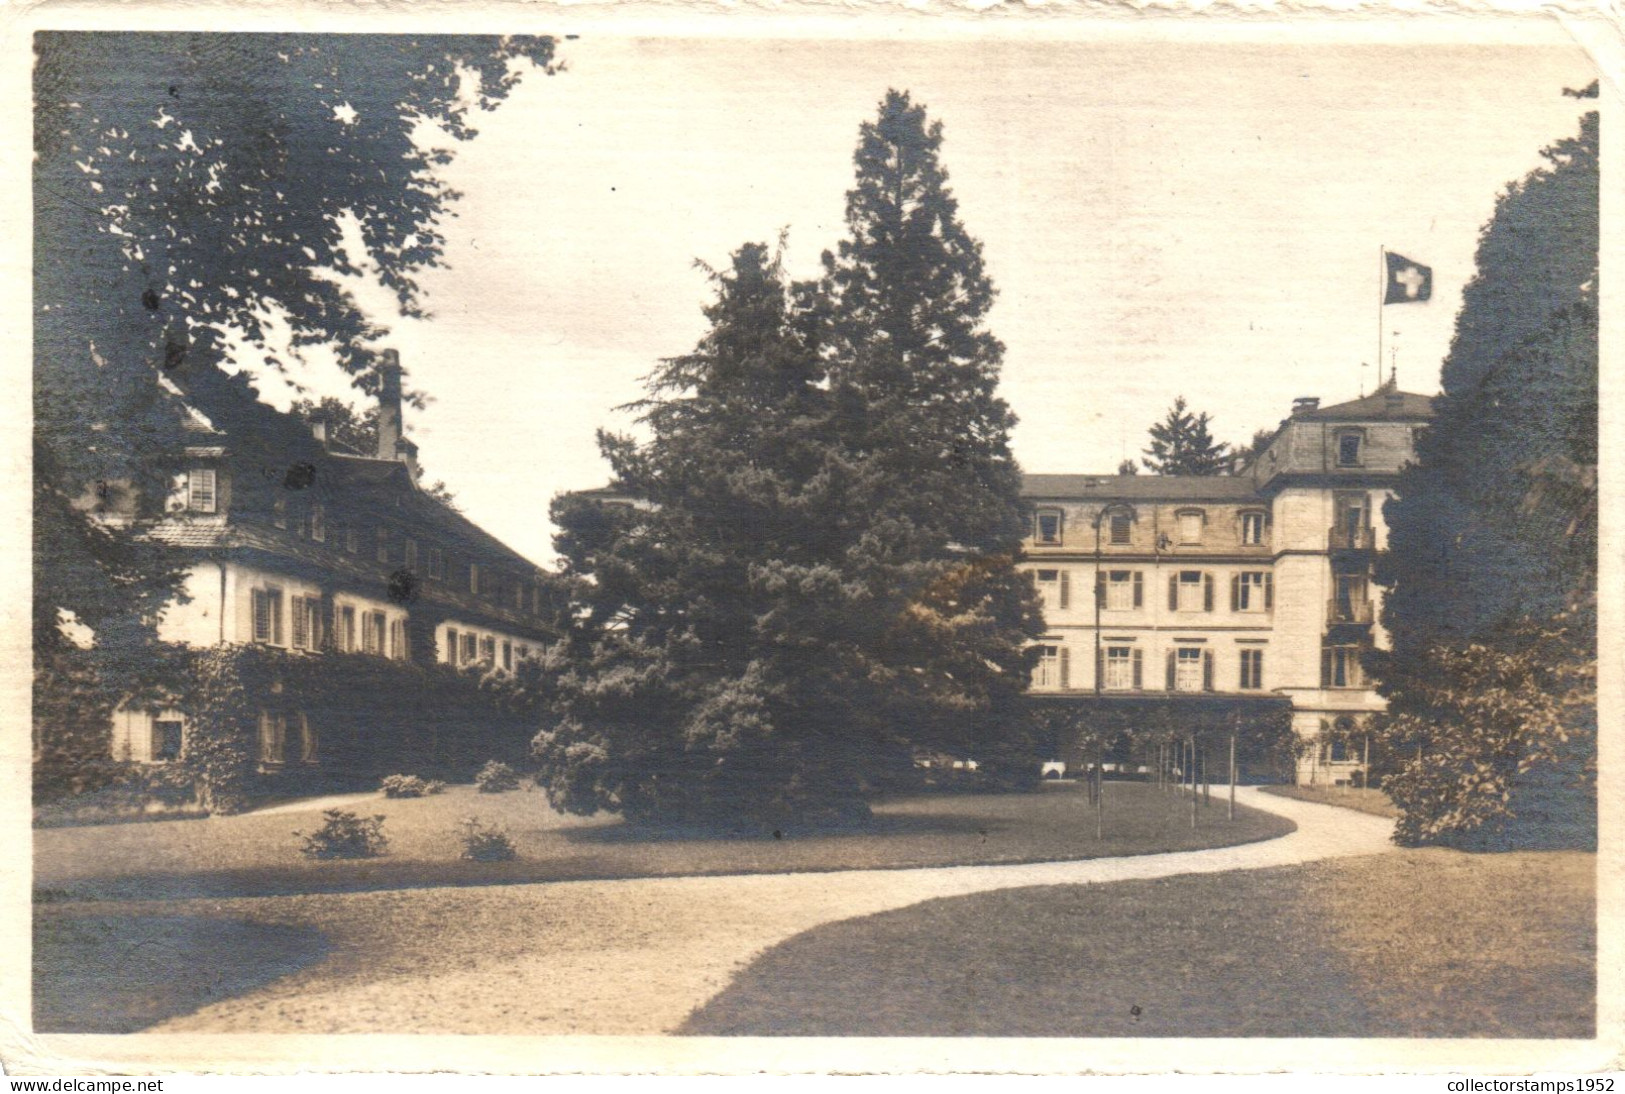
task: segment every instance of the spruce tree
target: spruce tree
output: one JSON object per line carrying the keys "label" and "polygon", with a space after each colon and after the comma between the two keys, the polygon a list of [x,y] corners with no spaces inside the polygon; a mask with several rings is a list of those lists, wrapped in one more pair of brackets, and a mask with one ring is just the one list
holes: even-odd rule
{"label": "spruce tree", "polygon": [[868,797],[911,768],[915,748],[975,758],[990,772],[1036,779],[1037,759],[1014,714],[1030,670],[1029,643],[1042,626],[1031,584],[1013,565],[1024,527],[1017,468],[1008,450],[1009,410],[995,393],[1001,347],[982,324],[993,295],[975,242],[963,230],[936,154],[942,135],[905,96],[892,93],[862,132],[844,242],[819,285],[788,285],[778,259],[759,243],[745,246],[716,278],[709,330],[693,353],[664,362],[651,376],[641,411],[649,440],[605,436],[601,444],[630,507],[566,497],[555,506],[566,573],[581,581],[571,649],[559,663],[557,715],[536,740],[536,753],[553,803],[582,813],[607,807],[635,817],[767,825],[862,817]]}
{"label": "spruce tree", "polygon": [[1143,463],[1147,470],[1160,475],[1220,475],[1229,468],[1230,458],[1226,444],[1215,440],[1209,430],[1210,414],[1195,414],[1187,410],[1185,397],[1179,395],[1163,421],[1154,424],[1149,428],[1150,444],[1144,451]]}
{"label": "spruce tree", "polygon": [[1373,664],[1390,707],[1378,739],[1403,766],[1384,784],[1403,810],[1399,833],[1404,840],[1462,842],[1592,837],[1594,812],[1598,455],[1598,114],[1584,115],[1578,134],[1542,151],[1546,163],[1502,194],[1484,230],[1429,426],[1385,511],[1390,541],[1378,573],[1389,589],[1382,616],[1393,646]]}

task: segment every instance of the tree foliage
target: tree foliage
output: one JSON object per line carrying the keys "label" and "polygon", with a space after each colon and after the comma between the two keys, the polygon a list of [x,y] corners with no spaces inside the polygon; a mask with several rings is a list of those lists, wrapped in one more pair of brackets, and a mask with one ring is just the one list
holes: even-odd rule
{"label": "tree foliage", "polygon": [[[304,399],[294,400],[289,409],[293,416],[308,424],[320,420],[326,422],[329,439],[342,447],[363,455],[373,454],[377,449],[380,408],[375,404],[360,412],[350,403],[334,396],[323,396],[320,400]],[[454,503],[455,496],[440,479],[429,485],[423,485],[425,469],[420,463],[416,470],[418,485],[428,494],[449,505]]]}
{"label": "tree foliage", "polygon": [[1164,420],[1152,424],[1149,429],[1150,444],[1143,452],[1142,463],[1147,470],[1160,475],[1222,475],[1231,466],[1227,445],[1214,439],[1209,429],[1210,415],[1204,412],[1199,414],[1189,412],[1184,396],[1178,396]]}
{"label": "tree foliage", "polygon": [[35,36],[34,301],[35,501],[45,519],[35,522],[37,683],[46,690],[68,680],[54,670],[57,620],[64,611],[95,631],[97,655],[134,660],[155,638],[156,606],[174,597],[178,559],[109,537],[100,519],[127,499],[126,516],[153,516],[166,495],[183,407],[164,393],[159,378],[201,379],[227,355],[259,354],[270,368],[283,365],[272,330],[286,330],[293,347],[326,344],[363,391],[376,392],[373,349],[383,333],[359,309],[345,279],[370,276],[393,291],[403,314],[422,314],[417,274],[441,259],[443,220],[456,196],[436,171],[456,142],[473,137],[472,112],[494,108],[528,67],[551,65],[553,43],[540,38],[44,32]]}
{"label": "tree foliage", "polygon": [[[1022,743],[997,731],[1027,683],[1027,639],[1041,627],[1031,585],[1013,566],[1022,531],[1018,470],[1008,450],[1009,410],[995,393],[1002,346],[982,327],[992,294],[975,241],[964,231],[937,155],[942,133],[907,96],[893,92],[862,130],[844,240],[819,285],[789,285],[777,254],[761,244],[746,244],[714,278],[717,296],[705,312],[711,327],[693,353],[661,363],[639,408],[651,439],[601,438],[619,488],[637,507],[564,498],[554,507],[565,574],[582,582],[572,656],[561,663],[560,718],[537,738],[536,751],[552,801],[566,809],[697,820],[849,819],[865,813],[864,798],[890,774],[909,767],[916,745],[976,757],[995,767]],[[1034,757],[1024,754],[1008,766],[1036,774]]]}
{"label": "tree foliage", "polygon": [[[1545,812],[1539,795],[1520,804],[1520,794],[1541,786],[1586,784],[1593,753],[1597,515],[1598,208],[1597,113],[1583,116],[1578,133],[1543,150],[1544,165],[1504,192],[1481,236],[1475,276],[1467,287],[1430,428],[1418,438],[1416,462],[1404,472],[1386,514],[1391,539],[1379,575],[1390,588],[1382,617],[1393,638],[1392,652],[1375,663],[1391,714],[1380,721],[1383,744],[1417,757],[1387,783],[1406,810],[1401,834],[1416,841],[1491,837]],[[1583,804],[1569,819],[1587,826]]]}

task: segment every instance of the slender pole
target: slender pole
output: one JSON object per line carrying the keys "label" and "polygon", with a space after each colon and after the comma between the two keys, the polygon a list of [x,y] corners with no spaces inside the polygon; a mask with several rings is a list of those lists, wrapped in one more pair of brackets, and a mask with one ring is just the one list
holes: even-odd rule
{"label": "slender pole", "polygon": [[1095,804],[1096,840],[1102,839],[1103,827],[1103,808],[1102,804],[1103,794],[1103,744],[1097,737],[1096,748],[1096,799]]}
{"label": "slender pole", "polygon": [[1197,811],[1199,803],[1195,779],[1196,775],[1195,768],[1195,739],[1193,735],[1189,740],[1189,752],[1192,762],[1188,765],[1189,771],[1191,798],[1191,808],[1190,821],[1192,830],[1197,827]]}
{"label": "slender pole", "polygon": [[1232,822],[1235,818],[1235,809],[1237,774],[1236,749],[1236,734],[1233,730],[1230,736],[1229,749],[1230,754],[1229,775],[1229,795],[1227,819]]}
{"label": "slender pole", "polygon": [[1384,345],[1383,328],[1383,311],[1387,285],[1386,256],[1385,245],[1379,245],[1379,291],[1377,299],[1378,328],[1377,353],[1375,362],[1379,389],[1382,382],[1382,358]]}

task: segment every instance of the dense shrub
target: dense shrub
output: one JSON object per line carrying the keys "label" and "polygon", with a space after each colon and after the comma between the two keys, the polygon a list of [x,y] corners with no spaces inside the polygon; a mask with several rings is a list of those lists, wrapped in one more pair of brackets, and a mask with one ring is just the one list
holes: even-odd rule
{"label": "dense shrub", "polygon": [[500,793],[519,789],[520,783],[519,776],[510,765],[492,759],[475,775],[475,785],[480,793]]}
{"label": "dense shrub", "polygon": [[516,851],[506,831],[499,826],[483,824],[477,817],[469,817],[463,822],[461,839],[463,846],[462,859],[483,862],[510,861],[516,858]]}
{"label": "dense shrub", "polygon": [[381,788],[386,798],[416,798],[441,793],[446,785],[439,780],[425,780],[417,776],[401,774],[392,774],[381,779]]}
{"label": "dense shrub", "polygon": [[355,813],[339,809],[330,809],[323,812],[324,822],[320,829],[308,835],[297,831],[293,832],[303,840],[301,850],[306,856],[327,859],[339,859],[376,857],[385,853],[388,841],[382,831],[383,815],[361,818]]}

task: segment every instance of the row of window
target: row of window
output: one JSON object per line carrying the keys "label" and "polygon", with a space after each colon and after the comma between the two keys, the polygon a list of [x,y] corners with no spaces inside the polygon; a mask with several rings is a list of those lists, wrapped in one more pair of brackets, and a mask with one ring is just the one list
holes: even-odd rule
{"label": "row of window", "polygon": [[[1171,692],[1200,692],[1216,690],[1214,651],[1190,644],[1166,652],[1162,688]],[[1101,650],[1096,672],[1103,691],[1148,691],[1144,649],[1128,644],[1107,644]],[[1325,647],[1322,652],[1322,686],[1330,688],[1351,688],[1365,686],[1359,645]],[[1035,690],[1071,690],[1070,648],[1060,644],[1040,645],[1040,656],[1031,681]],[[1234,678],[1236,690],[1251,691],[1264,689],[1264,648],[1239,649]]]}
{"label": "row of window", "polygon": [[[1115,569],[1099,572],[1096,583],[1096,601],[1105,611],[1126,611],[1144,607],[1145,574],[1140,570]],[[1199,570],[1182,570],[1169,573],[1166,602],[1170,611],[1191,612],[1214,610],[1215,575]],[[1273,574],[1267,571],[1243,571],[1230,576],[1229,609],[1234,612],[1264,613],[1273,610]],[[1071,607],[1071,573],[1063,568],[1041,568],[1034,571],[1036,583],[1046,607],[1064,609]]]}
{"label": "row of window", "polygon": [[[461,564],[450,558],[441,546],[421,548],[417,539],[395,533],[385,525],[375,525],[365,547],[375,561],[387,565],[399,565],[415,574],[421,567],[428,581],[452,581],[472,594],[486,596],[505,607],[540,613],[540,585],[473,560]],[[294,514],[290,522],[288,497],[277,496],[273,504],[273,525],[286,530],[291,525],[301,538],[324,544],[330,539],[349,554],[360,555],[363,550],[363,530],[353,525],[329,524],[322,502],[295,498]],[[218,511],[217,472],[211,468],[192,468],[188,474],[187,505],[192,512],[211,514]]]}
{"label": "row of window", "polygon": [[[311,651],[323,650],[327,638],[320,597],[296,594],[290,598],[291,634],[284,631],[284,590],[274,585],[251,590],[252,616],[252,641],[259,643]],[[362,652],[406,661],[410,655],[408,633],[403,618],[390,619],[385,611],[362,609],[341,602],[333,607],[333,645],[340,652]]]}
{"label": "row of window", "polygon": [[455,666],[485,665],[489,667],[499,664],[506,671],[512,671],[516,659],[520,661],[529,659],[532,655],[532,648],[527,644],[516,644],[507,639],[497,640],[493,635],[482,635],[467,631],[460,632],[457,628],[447,627],[444,661]]}
{"label": "row of window", "polygon": [[[1175,515],[1176,540],[1166,542],[1161,546],[1193,546],[1202,544],[1208,520],[1206,511],[1197,507],[1178,510]],[[1050,507],[1037,509],[1034,514],[1033,539],[1038,545],[1053,546],[1064,545],[1066,533],[1064,509]],[[1113,513],[1107,517],[1101,530],[1103,541],[1111,545],[1130,545],[1133,541],[1133,526],[1137,518],[1133,514]],[[1240,542],[1244,545],[1261,545],[1266,541],[1267,517],[1263,510],[1242,511],[1238,516]],[[1095,532],[1091,523],[1090,534]]]}

